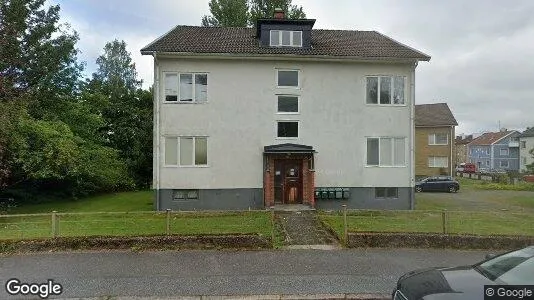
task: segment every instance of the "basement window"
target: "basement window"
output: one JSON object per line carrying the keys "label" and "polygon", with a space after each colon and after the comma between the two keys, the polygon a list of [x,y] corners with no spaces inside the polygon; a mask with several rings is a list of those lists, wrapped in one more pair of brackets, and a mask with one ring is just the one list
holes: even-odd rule
{"label": "basement window", "polygon": [[173,193],[173,200],[176,201],[198,200],[198,190],[174,190]]}
{"label": "basement window", "polygon": [[378,199],[385,199],[387,198],[394,199],[398,198],[398,188],[394,187],[379,187],[375,188],[375,198]]}

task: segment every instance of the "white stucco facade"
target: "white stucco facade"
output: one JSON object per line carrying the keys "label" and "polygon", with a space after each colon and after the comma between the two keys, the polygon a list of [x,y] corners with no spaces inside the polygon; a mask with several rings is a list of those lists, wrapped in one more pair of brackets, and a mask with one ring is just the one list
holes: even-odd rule
{"label": "white stucco facade", "polygon": [[[155,57],[155,98],[154,189],[208,189],[263,188],[263,147],[271,144],[292,143],[312,146],[315,151],[315,187],[378,187],[382,186],[413,187],[413,113],[414,73],[415,67],[413,63],[394,63],[305,60],[285,61],[249,59],[223,59],[164,57]],[[164,98],[164,72],[200,72],[208,74],[208,102],[203,104],[185,103],[165,103]],[[165,136],[206,136],[208,141],[208,165],[201,167],[165,166]],[[367,137],[405,137],[405,167],[366,167]],[[366,105],[366,76],[389,75],[405,77],[405,105]],[[300,112],[296,114],[277,114],[277,94],[299,95],[300,99]],[[299,70],[300,88],[277,88],[276,73],[277,68]],[[276,137],[276,120],[299,120],[299,137],[294,139],[281,139]]]}

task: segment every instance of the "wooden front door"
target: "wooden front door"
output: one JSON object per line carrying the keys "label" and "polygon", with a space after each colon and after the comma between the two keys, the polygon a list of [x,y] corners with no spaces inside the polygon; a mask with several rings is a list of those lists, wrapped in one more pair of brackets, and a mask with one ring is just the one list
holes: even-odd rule
{"label": "wooden front door", "polygon": [[275,160],[275,174],[274,178],[275,198],[275,203],[284,204],[293,204],[302,203],[302,159],[281,159],[279,160]]}

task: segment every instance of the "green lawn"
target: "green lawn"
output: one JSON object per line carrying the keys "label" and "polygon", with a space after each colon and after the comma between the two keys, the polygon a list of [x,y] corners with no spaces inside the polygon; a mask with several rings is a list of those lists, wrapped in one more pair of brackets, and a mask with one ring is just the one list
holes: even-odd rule
{"label": "green lawn", "polygon": [[[104,235],[109,236],[166,234],[166,214],[161,212],[132,212],[130,213],[107,213],[59,214],[58,219],[58,236],[89,236]],[[194,235],[203,234],[259,234],[270,237],[271,229],[270,213],[266,211],[245,211],[243,212],[200,213],[183,212],[172,212],[170,220],[170,234]],[[52,233],[52,219],[50,214],[40,215],[28,216],[6,215],[0,217],[0,239],[16,239],[50,237]]]}
{"label": "green lawn", "polygon": [[[166,213],[153,211],[153,201],[154,193],[150,191],[137,191],[108,194],[90,197],[74,201],[60,201],[29,205],[15,208],[11,210],[9,215],[0,215],[0,239],[9,239],[50,237],[52,233],[52,218],[50,212],[57,211],[59,223],[58,230],[59,236],[128,235],[149,235],[166,233]],[[263,211],[246,211],[244,212],[200,212],[196,213],[186,212],[172,212],[170,225],[171,233],[192,235],[199,234],[239,234],[252,233],[271,236],[271,228],[270,213]],[[38,214],[31,216],[16,216],[19,214]]]}
{"label": "green lawn", "polygon": [[[412,232],[435,233],[443,233],[443,228],[442,213],[438,211],[350,211],[347,217],[348,229],[349,232]],[[488,212],[478,212],[453,211],[447,212],[446,233],[491,235],[489,234],[502,235],[534,235],[534,218],[532,218],[532,213],[515,213],[502,211]],[[343,216],[339,213],[321,213],[320,217],[326,224],[334,229],[340,237],[343,235]]]}
{"label": "green lawn", "polygon": [[127,192],[113,193],[89,197],[76,200],[66,200],[27,205],[15,208],[10,211],[11,214],[23,214],[48,213],[53,211],[64,212],[120,212],[143,211],[153,211],[154,191],[134,191],[132,192]]}

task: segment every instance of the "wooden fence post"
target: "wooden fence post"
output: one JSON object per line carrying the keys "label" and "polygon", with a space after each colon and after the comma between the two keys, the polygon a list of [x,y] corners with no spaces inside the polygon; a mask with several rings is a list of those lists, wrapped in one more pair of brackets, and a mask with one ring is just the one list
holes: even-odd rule
{"label": "wooden fence post", "polygon": [[442,232],[443,234],[447,234],[448,232],[447,228],[448,218],[447,211],[445,210],[443,210],[441,214],[442,224]]}
{"label": "wooden fence post", "polygon": [[55,238],[57,237],[57,211],[52,211],[51,220],[51,229],[52,237]]}
{"label": "wooden fence post", "polygon": [[342,205],[343,213],[343,219],[344,229],[343,238],[346,245],[348,242],[348,232],[347,215],[347,205],[345,204]]}
{"label": "wooden fence post", "polygon": [[170,221],[171,213],[171,209],[166,209],[166,234],[167,236],[170,235]]}

